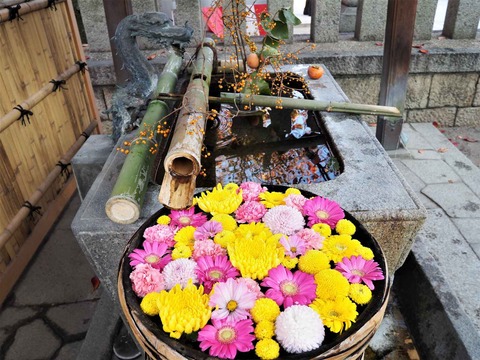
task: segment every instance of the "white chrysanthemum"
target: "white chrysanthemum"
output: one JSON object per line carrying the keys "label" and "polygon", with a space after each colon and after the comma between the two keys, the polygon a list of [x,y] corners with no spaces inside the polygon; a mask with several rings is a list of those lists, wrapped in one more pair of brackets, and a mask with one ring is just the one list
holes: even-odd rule
{"label": "white chrysanthemum", "polygon": [[179,258],[168,263],[164,268],[162,272],[165,282],[165,288],[168,290],[172,289],[176,284],[180,284],[182,290],[187,285],[190,278],[195,285],[198,281],[195,271],[197,264],[194,260],[189,259],[185,258]]}
{"label": "white chrysanthemum", "polygon": [[275,334],[278,341],[285,350],[290,353],[300,353],[313,350],[319,347],[324,340],[325,332],[323,323],[318,314],[310,307],[303,305],[293,305],[284,310],[276,319],[275,324]]}
{"label": "white chrysanthemum", "polygon": [[305,224],[304,218],[300,211],[295,208],[288,206],[284,205],[280,205],[270,209],[263,217],[263,221],[268,228],[275,234],[279,234],[280,233],[288,236],[304,228]]}

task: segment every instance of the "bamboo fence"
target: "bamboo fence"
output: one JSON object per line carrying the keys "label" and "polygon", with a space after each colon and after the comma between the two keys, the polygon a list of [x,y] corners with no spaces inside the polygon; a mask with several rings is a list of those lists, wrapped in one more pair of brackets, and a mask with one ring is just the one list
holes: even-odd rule
{"label": "bamboo fence", "polygon": [[[13,19],[5,18],[8,8],[0,9],[0,87],[2,95],[0,99],[0,304],[23,270],[18,267],[19,263],[26,265],[41,241],[38,237],[37,225],[42,221],[42,214],[49,213],[49,208],[56,206],[67,181],[67,163],[97,125],[98,113],[95,107],[89,75],[85,70],[84,56],[70,0],[61,0],[48,7],[48,0],[34,0],[27,3],[13,2],[20,5],[19,16]],[[45,225],[43,220],[42,229],[52,225]],[[21,247],[31,249],[26,253]]]}

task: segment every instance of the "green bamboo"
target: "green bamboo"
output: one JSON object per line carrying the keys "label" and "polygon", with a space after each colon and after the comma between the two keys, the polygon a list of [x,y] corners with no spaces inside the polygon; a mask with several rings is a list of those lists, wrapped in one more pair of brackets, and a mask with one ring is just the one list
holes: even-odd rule
{"label": "green bamboo", "polygon": [[[137,132],[137,136],[131,141],[130,149],[105,208],[108,217],[113,221],[118,223],[127,224],[133,223],[139,218],[141,207],[143,204],[148,184],[152,166],[155,158],[155,143],[160,148],[160,143],[164,140],[163,135],[157,133],[157,126],[160,120],[166,117],[169,112],[169,107],[164,101],[158,100],[152,100],[149,104],[140,126]],[[174,90],[182,64],[183,57],[180,51],[173,50],[170,55],[167,62],[162,72],[159,77],[158,83],[153,95],[155,97],[161,93],[167,93]]]}

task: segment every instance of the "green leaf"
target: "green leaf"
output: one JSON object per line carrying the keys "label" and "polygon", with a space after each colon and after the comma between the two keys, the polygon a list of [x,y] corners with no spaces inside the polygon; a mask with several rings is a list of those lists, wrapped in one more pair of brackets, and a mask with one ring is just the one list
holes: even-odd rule
{"label": "green leaf", "polygon": [[279,15],[279,20],[287,24],[290,24],[294,26],[299,25],[301,24],[301,20],[294,14],[290,7],[286,8],[282,8],[279,12],[278,17]]}
{"label": "green leaf", "polygon": [[262,48],[261,53],[264,57],[265,58],[270,58],[280,56],[280,52],[279,51],[276,47],[272,47],[268,45],[264,45]]}
{"label": "green leaf", "polygon": [[274,38],[279,39],[288,39],[288,25],[282,21],[276,20],[275,23],[275,27],[269,32]]}
{"label": "green leaf", "polygon": [[262,78],[257,77],[257,78],[254,79],[254,82],[256,82],[259,90],[259,94],[262,95],[269,95],[271,94],[269,84]]}
{"label": "green leaf", "polygon": [[266,35],[263,41],[264,42],[264,46],[268,46],[270,47],[277,48],[279,45],[279,40],[272,37],[268,35]]}

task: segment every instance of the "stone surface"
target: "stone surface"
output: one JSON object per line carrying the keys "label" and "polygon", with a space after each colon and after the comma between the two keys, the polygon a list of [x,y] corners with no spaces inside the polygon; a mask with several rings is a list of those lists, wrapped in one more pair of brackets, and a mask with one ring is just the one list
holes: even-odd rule
{"label": "stone surface", "polygon": [[436,184],[428,185],[421,191],[423,193],[445,210],[450,217],[480,217],[480,200],[464,183],[453,183],[449,184]]}
{"label": "stone surface", "polygon": [[100,119],[103,121],[109,119],[109,118],[105,111],[106,111],[106,102],[104,96],[103,89],[100,87],[95,87],[94,90],[95,99],[95,103],[100,115]]}
{"label": "stone surface", "polygon": [[455,218],[457,219],[451,219],[456,226],[464,238],[471,244],[475,244],[480,243],[480,236],[479,238],[480,230],[480,219],[461,219]]}
{"label": "stone surface", "polygon": [[[83,341],[77,341],[75,342],[69,343],[64,345],[60,350],[57,355],[54,359],[57,360],[61,360],[76,359],[82,345]],[[97,359],[102,359],[98,357],[97,357]]]}
{"label": "stone surface", "polygon": [[378,104],[381,76],[361,76],[353,78],[349,77],[340,77],[336,79],[337,82],[342,89],[345,89],[345,92],[351,102],[356,103],[374,104]]}
{"label": "stone surface", "polygon": [[475,92],[479,74],[471,73],[473,74],[433,74],[428,106],[431,108],[447,106],[455,106],[464,107],[471,106]]}
{"label": "stone surface", "polygon": [[341,9],[340,12],[340,18],[339,31],[342,32],[353,32],[355,31],[355,27],[357,12],[357,7],[355,6],[347,6],[342,3]]}
{"label": "stone surface", "polygon": [[405,106],[406,109],[412,109],[425,108],[427,107],[428,99],[431,83],[431,75],[421,75],[413,74],[408,78],[407,87],[407,94]]}
{"label": "stone surface", "polygon": [[475,39],[477,33],[477,29],[480,17],[480,8],[477,1],[473,0],[449,0],[447,10],[443,32],[446,36],[455,39],[466,39],[468,38]]}
{"label": "stone surface", "polygon": [[468,108],[459,108],[458,111],[455,121],[455,126],[472,126],[477,124],[480,118],[480,107],[470,107]]}
{"label": "stone surface", "polygon": [[203,23],[201,16],[200,1],[182,0],[176,0],[176,9],[174,12],[175,22],[178,24],[184,24],[188,21],[189,26],[195,30],[192,39],[192,43],[198,44],[202,39],[202,31],[199,30],[204,28]]}
{"label": "stone surface", "polygon": [[32,360],[39,359],[51,359],[53,355],[59,349],[61,342],[41,319],[38,319],[33,322],[21,327],[17,330],[13,344],[10,347],[5,355],[5,360],[12,360],[27,359]]}
{"label": "stone surface", "polygon": [[313,8],[315,12],[314,16],[311,18],[315,25],[313,34],[312,35],[312,41],[319,43],[326,43],[338,41],[340,24],[340,12],[341,8],[337,0],[325,0],[315,3],[317,4]]}
{"label": "stone surface", "polygon": [[378,41],[383,40],[385,34],[385,30],[387,11],[387,7],[388,1],[382,0],[358,0],[357,17],[355,33],[355,38],[362,41]]}
{"label": "stone surface", "polygon": [[436,121],[441,125],[448,126],[453,126],[455,122],[456,111],[456,107],[445,107],[443,108],[436,108],[420,110],[407,110],[407,116],[406,121],[409,123],[414,123],[416,122],[420,123]]}
{"label": "stone surface", "polygon": [[21,322],[36,315],[37,311],[33,309],[29,308],[15,307],[6,307],[0,314],[0,329],[9,328],[16,325],[16,324]]}
{"label": "stone surface", "polygon": [[435,15],[437,8],[438,0],[418,0],[414,31],[414,40],[430,40],[432,36],[432,32]]}
{"label": "stone surface", "polygon": [[461,180],[457,174],[445,163],[441,160],[415,160],[403,160],[403,163],[419,177],[423,181],[428,184],[458,182]]}
{"label": "stone surface", "polygon": [[46,313],[46,317],[64,331],[67,336],[86,333],[88,329],[90,320],[95,309],[97,301],[89,301],[85,302],[61,305],[50,308]]}
{"label": "stone surface", "polygon": [[476,107],[480,106],[480,84],[477,83],[477,86],[475,95],[473,103],[473,106],[477,106]]}

